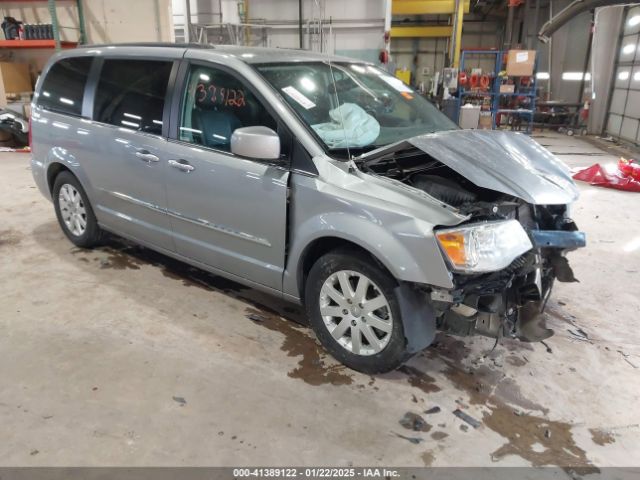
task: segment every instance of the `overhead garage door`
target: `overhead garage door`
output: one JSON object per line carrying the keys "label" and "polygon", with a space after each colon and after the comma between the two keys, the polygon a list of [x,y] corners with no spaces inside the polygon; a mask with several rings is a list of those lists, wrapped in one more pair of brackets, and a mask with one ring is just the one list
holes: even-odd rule
{"label": "overhead garage door", "polygon": [[607,125],[607,132],[613,136],[633,143],[640,144],[640,45],[639,41],[640,35],[640,7],[627,8],[615,70],[614,89],[612,94]]}

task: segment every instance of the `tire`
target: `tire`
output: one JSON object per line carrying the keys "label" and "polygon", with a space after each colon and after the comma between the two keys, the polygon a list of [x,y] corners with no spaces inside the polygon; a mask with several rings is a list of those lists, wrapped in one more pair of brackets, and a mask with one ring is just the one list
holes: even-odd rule
{"label": "tire", "polygon": [[[368,256],[356,250],[341,249],[329,253],[318,259],[309,272],[305,287],[305,307],[313,329],[325,349],[337,360],[350,368],[368,374],[377,374],[391,371],[401,366],[411,355],[407,352],[407,348],[399,305],[394,290],[399,285],[391,275]],[[357,288],[364,277],[369,282],[364,297],[360,293]],[[350,283],[345,288],[350,289],[347,295],[339,297],[345,290],[342,286],[345,279]],[[384,297],[385,306],[368,312],[371,308],[381,304],[380,295]],[[354,345],[354,334],[361,340]],[[366,302],[376,301],[367,308]],[[370,342],[371,334],[376,336]]]}
{"label": "tire", "polygon": [[103,238],[103,232],[98,225],[96,218],[85,191],[76,177],[68,171],[63,171],[56,176],[53,188],[52,196],[57,219],[63,231],[69,240],[75,245],[82,248],[89,248],[99,245]]}

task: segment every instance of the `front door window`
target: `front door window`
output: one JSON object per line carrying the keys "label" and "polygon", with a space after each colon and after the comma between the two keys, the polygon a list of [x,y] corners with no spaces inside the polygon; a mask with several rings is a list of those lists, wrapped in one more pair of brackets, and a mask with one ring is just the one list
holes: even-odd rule
{"label": "front door window", "polygon": [[251,126],[265,126],[277,131],[277,123],[260,102],[244,84],[234,76],[216,68],[193,65],[190,71],[187,84],[179,133],[180,140],[204,146],[218,150],[229,152],[232,132],[237,128]]}

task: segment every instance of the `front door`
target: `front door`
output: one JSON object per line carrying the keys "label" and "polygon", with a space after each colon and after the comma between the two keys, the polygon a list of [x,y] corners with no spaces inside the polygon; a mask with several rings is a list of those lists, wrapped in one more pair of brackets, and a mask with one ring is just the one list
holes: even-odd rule
{"label": "front door", "polygon": [[238,157],[230,152],[230,137],[236,128],[259,125],[278,130],[277,122],[247,85],[234,74],[211,65],[193,65],[188,70],[184,91],[177,138],[167,149],[167,187],[168,211],[172,221],[177,252],[204,264],[278,290],[281,290],[284,265],[287,214],[288,170],[286,163],[261,161]]}
{"label": "front door", "polygon": [[94,143],[93,151],[87,165],[96,195],[96,213],[101,223],[109,229],[166,250],[174,250],[170,220],[166,212],[165,176],[167,168],[165,151],[168,141],[163,135],[163,123],[168,117],[168,108],[165,114],[165,103],[173,62],[165,60],[105,59],[97,82],[93,112],[93,126],[86,140]]}

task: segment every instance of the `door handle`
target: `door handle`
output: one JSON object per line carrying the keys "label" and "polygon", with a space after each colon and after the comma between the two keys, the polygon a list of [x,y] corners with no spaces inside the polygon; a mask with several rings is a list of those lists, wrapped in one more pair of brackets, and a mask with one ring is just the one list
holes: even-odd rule
{"label": "door handle", "polygon": [[184,172],[188,173],[196,169],[195,168],[195,167],[187,163],[184,160],[180,161],[173,160],[169,160],[168,163],[170,166],[178,169]]}
{"label": "door handle", "polygon": [[157,162],[159,161],[159,157],[151,153],[147,150],[143,149],[137,149],[135,153],[136,157],[148,162]]}

